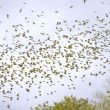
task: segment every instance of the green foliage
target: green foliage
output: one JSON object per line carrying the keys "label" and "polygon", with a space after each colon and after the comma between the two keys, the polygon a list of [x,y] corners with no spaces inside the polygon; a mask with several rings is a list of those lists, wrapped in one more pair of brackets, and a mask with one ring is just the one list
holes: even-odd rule
{"label": "green foliage", "polygon": [[65,98],[61,101],[56,103],[55,102],[53,106],[48,105],[48,103],[44,103],[43,105],[39,105],[38,108],[37,106],[35,110],[110,110],[110,79],[106,82],[108,83],[107,88],[105,93],[101,93],[101,92],[96,94],[96,95],[98,98],[98,102],[92,103],[90,103],[87,99],[83,99],[83,98],[78,99],[75,97],[71,97],[73,96],[69,97],[63,97]]}
{"label": "green foliage", "polygon": [[80,98],[82,99],[75,99],[77,98],[70,96],[72,97],[64,97],[64,99],[60,102],[56,103],[55,102],[53,106],[50,106],[46,104],[43,104],[41,107],[41,105],[37,107],[36,106],[36,110],[95,110],[93,109],[94,107],[94,106],[89,104],[88,101],[89,100],[84,99]]}

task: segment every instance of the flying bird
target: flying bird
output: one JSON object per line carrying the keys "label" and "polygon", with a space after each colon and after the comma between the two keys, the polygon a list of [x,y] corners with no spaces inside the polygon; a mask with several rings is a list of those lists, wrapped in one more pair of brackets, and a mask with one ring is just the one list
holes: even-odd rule
{"label": "flying bird", "polygon": [[10,15],[8,14],[6,16],[9,20]]}
{"label": "flying bird", "polygon": [[72,5],[68,8],[73,8],[75,6]]}
{"label": "flying bird", "polygon": [[83,0],[85,4],[85,2],[88,0]]}

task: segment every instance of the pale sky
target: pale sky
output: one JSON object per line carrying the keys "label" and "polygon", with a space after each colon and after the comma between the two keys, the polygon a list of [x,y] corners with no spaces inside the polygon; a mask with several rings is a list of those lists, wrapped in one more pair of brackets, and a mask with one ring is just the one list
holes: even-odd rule
{"label": "pale sky", "polygon": [[[108,0],[88,0],[84,5],[83,0],[24,0],[0,0],[0,45],[5,44],[7,44],[11,46],[13,41],[11,37],[16,34],[15,33],[12,27],[12,25],[14,25],[23,24],[23,30],[19,29],[18,28],[18,33],[24,31],[29,30],[31,35],[33,36],[35,40],[41,39],[42,42],[47,37],[42,35],[39,33],[44,33],[49,34],[50,38],[54,40],[54,39],[58,39],[58,37],[55,33],[56,29],[56,23],[59,22],[67,21],[68,28],[69,27],[73,27],[71,26],[76,25],[75,22],[76,19],[80,21],[85,20],[89,20],[89,22],[88,26],[90,26],[93,24],[97,23],[96,18],[98,16],[105,19],[105,22],[110,22],[110,14],[108,18],[105,17],[106,13],[110,12],[110,1]],[[12,93],[12,96],[16,95],[19,91],[20,97],[20,100],[13,99],[15,100],[11,101],[7,98],[4,98],[1,89],[0,92],[0,110],[8,110],[7,105],[10,104],[11,108],[11,110],[30,110],[30,107],[34,108],[37,104],[47,101],[51,104],[55,101],[60,101],[64,96],[68,96],[72,95],[77,97],[81,97],[88,98],[92,99],[93,95],[98,91],[103,90],[104,83],[107,78],[110,77],[110,69],[109,71],[110,64],[106,64],[107,67],[106,70],[100,67],[95,67],[95,64],[99,64],[100,62],[95,61],[90,69],[90,70],[85,71],[85,70],[78,71],[80,72],[73,74],[79,77],[73,81],[76,88],[75,90],[69,90],[67,86],[63,87],[61,87],[59,83],[58,84],[56,80],[60,78],[54,76],[53,78],[56,85],[52,87],[51,87],[47,84],[43,84],[42,91],[43,95],[35,99],[33,97],[38,89],[33,85],[30,93],[25,92],[25,88],[21,89],[19,86],[15,85],[15,88]],[[61,36],[66,34],[71,36],[87,29],[89,30],[89,28],[85,27],[76,26],[76,28],[71,32],[68,31],[68,30],[62,22],[61,26],[63,29],[63,33],[62,31],[59,35]],[[98,70],[106,71],[106,73],[104,76],[100,75],[96,77],[92,76],[88,73],[93,72],[97,72]],[[61,84],[65,83],[65,85],[67,85],[71,83],[69,80],[68,76],[67,76],[60,81]],[[49,93],[54,90],[58,91],[52,95],[48,95],[45,93]],[[62,40],[61,43],[62,46],[65,46],[67,42]],[[28,42],[25,40],[21,39],[22,44],[26,44]],[[85,78],[83,82],[81,78],[86,72],[86,76]],[[110,25],[109,23],[104,30],[109,29]],[[110,55],[105,53],[107,58],[110,60],[109,56]],[[88,85],[90,81],[93,85],[89,86]],[[3,41],[3,39],[5,36],[7,40]],[[96,30],[101,30],[97,27],[95,27]],[[104,25],[99,23],[99,27]],[[9,19],[7,19],[7,14],[9,15]],[[92,37],[91,33],[88,37]],[[7,83],[6,89],[8,89],[8,85]],[[13,54],[15,55],[18,53],[16,52]],[[33,25],[33,23],[34,22],[37,24]],[[22,8],[22,12],[18,12],[21,10]],[[108,47],[108,50],[110,50],[110,47]],[[29,101],[26,101],[28,97]],[[2,100],[6,100],[3,103]],[[84,37],[82,36],[78,35],[80,36],[78,37]],[[25,17],[27,18],[25,21]],[[1,46],[0,50],[2,50]],[[38,81],[40,80],[38,77]],[[74,6],[71,8],[69,7]],[[77,29],[80,28],[80,30]],[[5,31],[8,30],[8,32]]]}

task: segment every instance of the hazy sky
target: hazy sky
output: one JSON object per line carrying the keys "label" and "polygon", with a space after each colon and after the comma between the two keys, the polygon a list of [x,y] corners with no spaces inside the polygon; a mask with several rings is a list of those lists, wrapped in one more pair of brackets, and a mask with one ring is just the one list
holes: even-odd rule
{"label": "hazy sky", "polygon": [[[97,23],[96,20],[96,16],[104,17],[106,13],[110,11],[110,1],[108,0],[88,0],[84,5],[83,0],[0,0],[0,44],[7,43],[12,46],[12,41],[11,36],[15,34],[13,28],[12,30],[12,25],[22,24],[24,29],[25,30],[29,29],[31,34],[36,40],[40,39],[42,40],[46,38],[39,33],[45,33],[49,34],[52,38],[53,39],[55,39],[59,36],[56,36],[55,31],[55,27],[57,22],[67,21],[70,27],[74,25],[76,19],[79,20],[90,20],[90,25],[93,24]],[[12,102],[5,98],[6,102],[4,104],[1,99],[3,99],[1,91],[0,92],[0,110],[8,110],[6,107],[7,103],[12,105],[12,110],[19,110],[19,109],[23,110],[27,110],[31,107],[30,106],[34,107],[38,104],[46,101],[47,99],[51,104],[53,101],[57,101],[61,100],[66,94],[68,96],[72,94],[74,96],[88,98],[92,99],[93,94],[94,94],[99,90],[103,90],[104,81],[109,77],[110,77],[110,74],[108,73],[103,76],[99,75],[98,77],[91,77],[91,75],[87,73],[91,72],[89,71],[96,72],[101,69],[103,68],[95,68],[94,65],[98,63],[99,62],[94,62],[93,67],[90,70],[86,71],[86,78],[84,79],[84,83],[81,79],[82,74],[85,74],[85,71],[81,71],[77,74],[78,78],[74,80],[75,87],[77,84],[76,90],[70,90],[66,88],[68,87],[62,87],[57,83],[54,87],[50,88],[47,84],[42,87],[43,95],[37,99],[32,98],[32,96],[36,93],[37,89],[33,88],[35,87],[33,86],[30,94],[25,92],[25,90],[15,86],[15,88],[13,92],[13,96],[19,91],[21,99],[18,101],[14,100]],[[77,28],[73,31],[70,33],[62,24],[62,27],[64,27],[64,31],[59,35],[68,34],[66,35],[71,35],[79,32],[78,28]],[[58,92],[51,96],[47,96],[46,93],[51,91],[52,90],[58,90],[56,91]],[[67,77],[66,77],[60,81],[62,82],[60,83],[64,83],[68,84],[70,83]],[[92,87],[88,86],[88,82],[92,82]],[[45,27],[40,27],[44,24],[41,23],[45,23]],[[6,37],[6,41],[1,40],[5,37]],[[33,27],[33,22],[37,23]],[[85,30],[85,28],[81,27],[81,30]],[[7,14],[9,15],[9,19],[7,19]],[[62,45],[65,45],[65,42],[62,42]],[[109,21],[110,17],[105,20]],[[40,17],[36,17],[40,15],[44,15]],[[26,23],[25,17],[27,17],[27,21]],[[27,98],[29,98],[29,101],[26,101]],[[73,6],[72,9],[68,7]],[[22,9],[22,10],[21,14],[19,11]],[[19,28],[19,32],[22,31]],[[25,41],[21,41],[25,43],[27,42]],[[7,34],[6,30],[8,30]],[[108,65],[108,69],[109,67],[110,65]],[[100,28],[95,28],[98,29]]]}

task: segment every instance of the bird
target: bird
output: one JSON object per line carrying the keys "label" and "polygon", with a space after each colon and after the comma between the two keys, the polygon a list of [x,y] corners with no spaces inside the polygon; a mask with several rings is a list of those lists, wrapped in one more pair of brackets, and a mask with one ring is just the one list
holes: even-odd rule
{"label": "bird", "polygon": [[87,0],[83,0],[84,2],[85,4]]}
{"label": "bird", "polygon": [[89,86],[91,86],[91,82],[89,82]]}
{"label": "bird", "polygon": [[6,14],[7,19],[9,19],[10,15],[8,14]]}
{"label": "bird", "polygon": [[73,8],[75,6],[72,5],[68,8]]}
{"label": "bird", "polygon": [[53,12],[57,13],[60,11],[56,10]]}
{"label": "bird", "polygon": [[22,12],[22,9],[20,8],[19,12]]}

